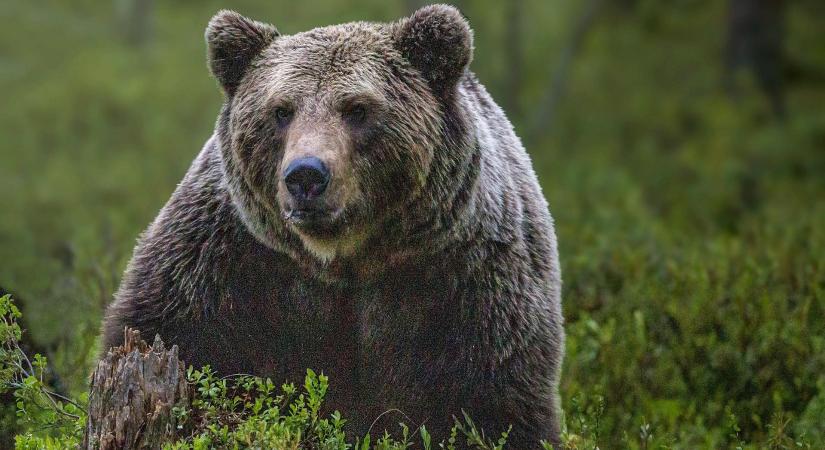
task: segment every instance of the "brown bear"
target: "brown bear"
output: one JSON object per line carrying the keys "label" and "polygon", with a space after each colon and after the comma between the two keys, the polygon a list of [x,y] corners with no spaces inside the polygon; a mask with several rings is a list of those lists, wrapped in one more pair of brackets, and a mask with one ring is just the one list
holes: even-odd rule
{"label": "brown bear", "polygon": [[[126,325],[178,345],[185,361],[197,367],[208,364],[223,374],[247,373],[300,382],[308,367],[329,374],[331,383],[327,404],[349,418],[349,435],[375,434],[403,420],[412,426],[424,424],[441,438],[464,409],[490,437],[511,427],[509,449],[539,449],[540,439],[559,444],[560,415],[557,389],[564,344],[559,265],[552,221],[528,156],[504,114],[468,68],[473,53],[472,30],[457,9],[435,4],[393,23],[358,22],[319,28],[289,36],[231,11],[220,11],[207,26],[208,64],[226,96],[214,131],[167,204],[140,238],[115,300],[104,317],[104,349],[119,344]],[[372,422],[386,411],[401,411],[404,415],[383,414],[390,422]]]}

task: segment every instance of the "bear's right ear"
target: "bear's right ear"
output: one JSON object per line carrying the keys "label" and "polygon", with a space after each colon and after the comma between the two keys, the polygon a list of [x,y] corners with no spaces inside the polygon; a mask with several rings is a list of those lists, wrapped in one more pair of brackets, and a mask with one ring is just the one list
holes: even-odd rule
{"label": "bear's right ear", "polygon": [[394,24],[393,34],[395,39],[396,46],[401,53],[422,75],[436,94],[445,95],[453,89],[472,60],[473,52],[473,38],[470,26],[458,10],[453,6],[441,4],[434,4],[419,9],[410,16]]}
{"label": "bear's right ear", "polygon": [[233,11],[227,10],[220,10],[210,21],[205,32],[208,51],[208,65],[213,75],[218,81],[228,95],[232,95],[252,60],[280,34],[274,26],[248,19]]}

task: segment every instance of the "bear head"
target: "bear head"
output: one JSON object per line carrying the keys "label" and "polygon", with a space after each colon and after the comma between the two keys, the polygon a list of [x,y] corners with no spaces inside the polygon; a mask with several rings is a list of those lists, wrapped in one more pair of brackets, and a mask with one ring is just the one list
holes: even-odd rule
{"label": "bear head", "polygon": [[392,23],[353,23],[324,27],[293,35],[281,35],[273,26],[251,20],[231,11],[220,11],[210,22],[206,31],[209,67],[226,96],[217,126],[217,144],[220,149],[225,183],[245,225],[262,243],[295,256],[327,261],[353,254],[388,222],[400,219],[422,196],[432,172],[440,158],[456,158],[448,153],[458,144],[447,142],[462,133],[449,133],[450,124],[461,120],[449,116],[458,95],[457,86],[472,58],[472,31],[457,9],[442,4],[421,8],[411,16]]}

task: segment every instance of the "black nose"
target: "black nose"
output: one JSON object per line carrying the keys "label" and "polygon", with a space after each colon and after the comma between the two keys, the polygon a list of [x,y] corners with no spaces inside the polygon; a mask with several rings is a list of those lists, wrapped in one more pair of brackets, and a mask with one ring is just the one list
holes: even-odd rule
{"label": "black nose", "polygon": [[298,199],[311,199],[320,195],[324,192],[329,182],[330,175],[326,166],[320,159],[313,157],[305,157],[294,160],[289,164],[284,172],[284,179],[288,192]]}

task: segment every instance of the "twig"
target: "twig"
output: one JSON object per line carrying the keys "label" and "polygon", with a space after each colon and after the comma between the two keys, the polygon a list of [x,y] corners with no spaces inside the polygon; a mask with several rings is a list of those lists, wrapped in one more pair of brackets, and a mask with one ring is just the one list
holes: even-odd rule
{"label": "twig", "polygon": [[411,422],[411,419],[402,411],[398,409],[390,409],[383,412],[376,417],[372,423],[367,431],[367,435],[368,433],[369,435],[372,429],[379,420],[385,415],[389,413],[395,412],[399,413],[409,422]]}

